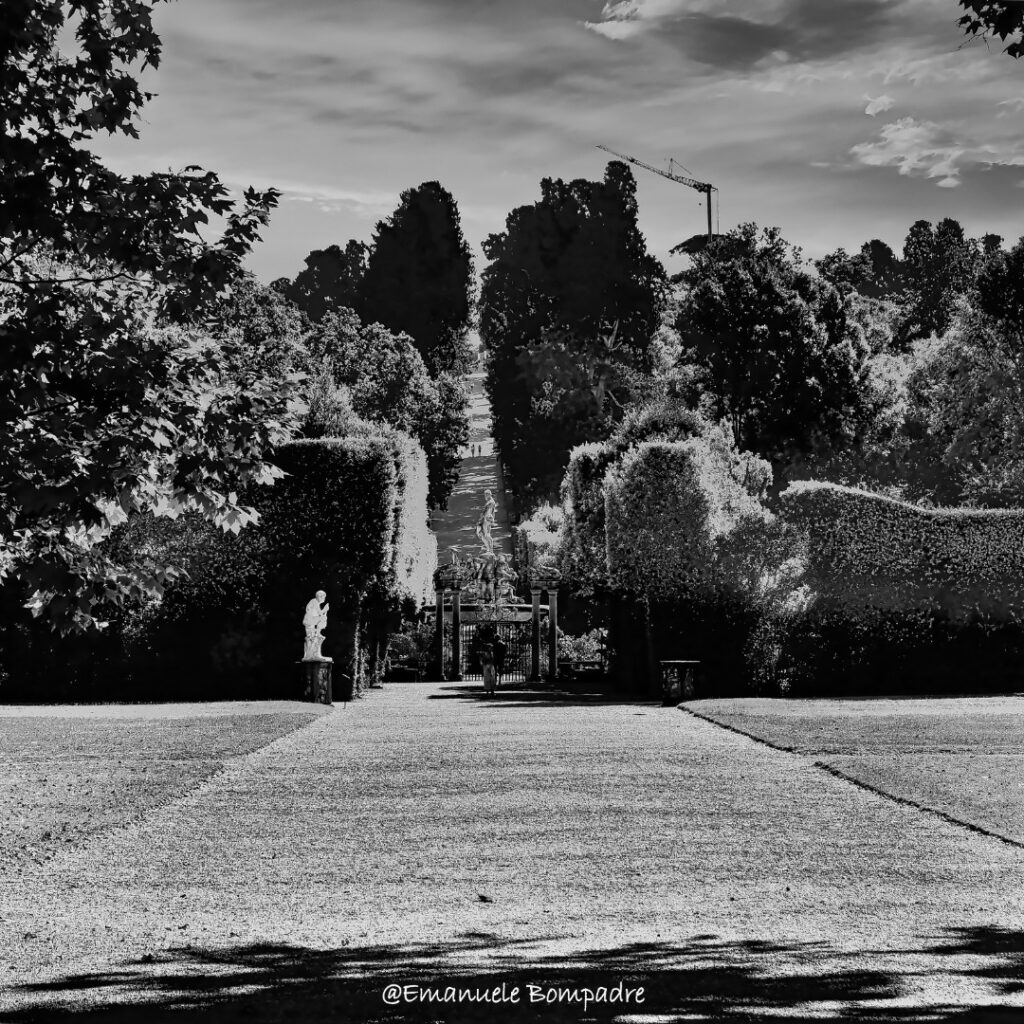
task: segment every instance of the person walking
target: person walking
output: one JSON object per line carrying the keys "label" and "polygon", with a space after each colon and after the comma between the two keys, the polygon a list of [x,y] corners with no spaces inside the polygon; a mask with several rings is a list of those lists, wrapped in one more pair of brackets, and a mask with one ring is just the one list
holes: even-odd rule
{"label": "person walking", "polygon": [[500,686],[504,672],[508,648],[507,644],[498,636],[495,640],[493,647],[495,664],[496,686]]}
{"label": "person walking", "polygon": [[480,657],[482,667],[483,681],[485,694],[489,696],[494,696],[496,684],[496,672],[495,657],[493,648],[489,643],[481,646]]}

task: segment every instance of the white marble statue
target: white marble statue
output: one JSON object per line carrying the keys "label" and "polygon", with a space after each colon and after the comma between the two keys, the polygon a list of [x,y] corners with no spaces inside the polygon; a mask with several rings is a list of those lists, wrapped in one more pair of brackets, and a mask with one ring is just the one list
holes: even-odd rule
{"label": "white marble statue", "polygon": [[493,554],[494,548],[492,533],[492,529],[495,519],[496,503],[489,489],[485,493],[485,506],[476,526],[476,534],[481,543],[483,550],[488,553]]}
{"label": "white marble statue", "polygon": [[323,656],[321,651],[329,606],[326,602],[326,593],[322,590],[318,590],[314,598],[307,603],[303,619],[303,625],[305,630],[304,661],[326,661],[333,660]]}

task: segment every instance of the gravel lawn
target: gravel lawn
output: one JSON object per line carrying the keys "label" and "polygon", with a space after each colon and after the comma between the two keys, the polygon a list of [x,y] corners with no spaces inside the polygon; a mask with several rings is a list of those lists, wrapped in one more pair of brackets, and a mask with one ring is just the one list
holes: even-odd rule
{"label": "gravel lawn", "polygon": [[[0,864],[0,1019],[5,1022],[218,1021],[623,1021],[1014,1021],[1024,1015],[1024,851],[866,791],[816,768],[805,756],[780,752],[672,708],[569,696],[555,702],[508,691],[483,701],[477,688],[411,683],[386,688],[240,757],[182,797],[13,874]],[[388,984],[479,990],[521,986],[518,1004],[425,1004],[417,990],[385,1003]],[[619,985],[645,988],[644,1003],[531,1003],[533,984],[546,998]]]}
{"label": "gravel lawn", "polygon": [[926,807],[1024,844],[1024,696],[923,699],[787,700],[750,699],[690,701],[684,706],[701,715],[782,748],[805,755],[885,793]]}
{"label": "gravel lawn", "polygon": [[0,861],[10,866],[28,862],[44,863],[65,846],[81,843],[97,833],[126,824],[149,810],[180,797],[221,769],[227,760],[254,751],[282,735],[313,720],[320,712],[307,704],[242,702],[235,704],[28,706],[0,707]]}

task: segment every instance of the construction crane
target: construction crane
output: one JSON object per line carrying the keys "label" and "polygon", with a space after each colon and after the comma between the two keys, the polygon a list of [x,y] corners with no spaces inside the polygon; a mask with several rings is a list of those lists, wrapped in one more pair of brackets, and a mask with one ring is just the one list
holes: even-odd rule
{"label": "construction crane", "polygon": [[597,148],[629,163],[636,165],[668,179],[684,184],[700,192],[704,193],[706,198],[707,214],[708,242],[712,241],[713,237],[711,192],[719,190],[712,184],[662,170],[628,155],[617,152],[604,145],[598,145]]}

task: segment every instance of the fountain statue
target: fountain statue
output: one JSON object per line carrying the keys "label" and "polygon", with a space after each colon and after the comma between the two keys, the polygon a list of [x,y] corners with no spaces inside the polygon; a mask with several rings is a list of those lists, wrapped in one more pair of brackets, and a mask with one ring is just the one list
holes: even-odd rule
{"label": "fountain statue", "polygon": [[475,529],[476,535],[480,541],[484,551],[493,556],[493,545],[492,530],[495,518],[496,503],[489,489],[485,491],[485,505]]}

